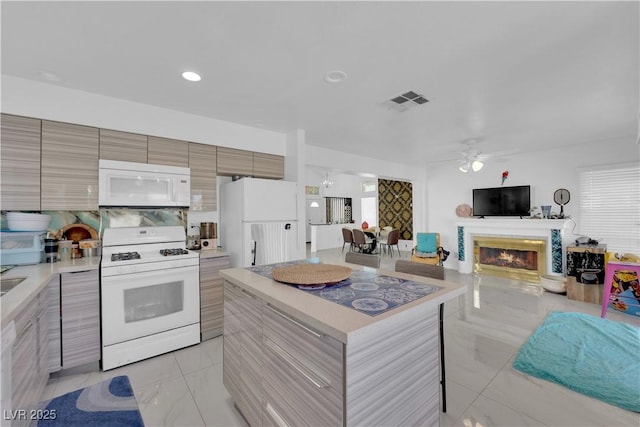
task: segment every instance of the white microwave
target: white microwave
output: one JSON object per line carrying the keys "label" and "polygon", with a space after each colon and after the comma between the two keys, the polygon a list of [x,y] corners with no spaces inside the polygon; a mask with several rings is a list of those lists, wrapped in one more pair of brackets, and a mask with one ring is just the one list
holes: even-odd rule
{"label": "white microwave", "polygon": [[182,167],[126,162],[100,159],[99,164],[99,206],[110,207],[190,207],[190,169]]}

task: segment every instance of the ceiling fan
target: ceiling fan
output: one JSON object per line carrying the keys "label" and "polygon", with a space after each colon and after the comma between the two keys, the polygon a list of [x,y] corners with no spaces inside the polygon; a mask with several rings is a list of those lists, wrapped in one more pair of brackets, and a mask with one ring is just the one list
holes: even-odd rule
{"label": "ceiling fan", "polygon": [[461,152],[462,158],[458,167],[461,172],[466,173],[470,170],[474,172],[478,172],[483,168],[484,164],[484,157],[479,150],[475,148],[476,143],[477,145],[477,140],[473,139],[462,141],[462,144],[466,146],[465,150]]}

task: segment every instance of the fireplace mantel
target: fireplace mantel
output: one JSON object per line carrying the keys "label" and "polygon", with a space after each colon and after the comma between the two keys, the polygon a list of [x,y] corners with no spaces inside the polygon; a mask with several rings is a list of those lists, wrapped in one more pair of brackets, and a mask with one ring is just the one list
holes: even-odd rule
{"label": "fireplace mantel", "polygon": [[490,236],[508,238],[522,238],[533,237],[546,239],[546,262],[547,274],[563,275],[565,260],[565,248],[571,241],[571,229],[572,221],[565,219],[536,219],[504,218],[471,218],[458,220],[456,224],[458,229],[458,269],[460,273],[473,273],[473,236]]}

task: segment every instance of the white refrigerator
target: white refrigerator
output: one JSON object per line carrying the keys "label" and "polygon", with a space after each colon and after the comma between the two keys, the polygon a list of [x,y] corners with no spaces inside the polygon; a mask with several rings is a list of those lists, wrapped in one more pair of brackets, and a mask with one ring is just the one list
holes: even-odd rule
{"label": "white refrigerator", "polygon": [[298,253],[297,222],[297,182],[252,178],[248,177],[220,185],[220,209],[219,240],[225,251],[229,253],[231,267],[245,267],[289,261],[295,259]]}

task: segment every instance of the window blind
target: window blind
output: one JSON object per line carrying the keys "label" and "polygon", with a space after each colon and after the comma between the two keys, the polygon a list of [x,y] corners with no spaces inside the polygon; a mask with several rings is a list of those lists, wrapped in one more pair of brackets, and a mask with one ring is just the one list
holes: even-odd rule
{"label": "window blind", "polygon": [[632,253],[640,255],[640,166],[637,162],[632,164],[613,165],[581,171],[579,176],[580,186],[580,227],[581,233],[607,245],[607,251],[611,252]]}

